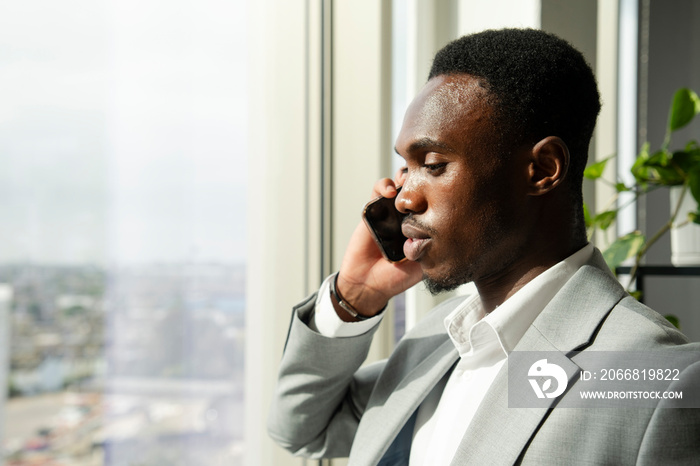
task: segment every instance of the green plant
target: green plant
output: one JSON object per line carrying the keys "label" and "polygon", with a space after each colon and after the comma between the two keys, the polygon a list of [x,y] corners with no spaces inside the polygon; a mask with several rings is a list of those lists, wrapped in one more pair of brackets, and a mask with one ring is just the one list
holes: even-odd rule
{"label": "green plant", "polygon": [[700,204],[700,145],[694,140],[687,142],[682,150],[671,151],[671,138],[673,133],[689,124],[696,115],[700,114],[700,97],[691,89],[683,88],[675,92],[672,101],[664,141],[659,149],[652,153],[649,142],[644,144],[631,169],[635,182],[632,186],[621,182],[611,183],[602,177],[607,164],[614,156],[588,166],[584,174],[586,178],[612,184],[617,193],[611,201],[608,208],[597,214],[591,213],[584,204],[584,213],[590,239],[596,229],[607,230],[614,222],[620,209],[626,206],[618,203],[619,194],[625,192],[633,193],[632,202],[656,189],[680,186],[681,193],[676,203],[671,210],[670,218],[657,232],[647,238],[638,230],[622,236],[613,241],[603,254],[609,267],[614,270],[625,260],[634,256],[634,262],[630,275],[630,283],[634,282],[643,257],[651,247],[655,243],[669,231],[690,222],[700,224],[700,210],[696,205],[696,210],[683,219],[678,219],[681,203],[689,190],[697,204]]}

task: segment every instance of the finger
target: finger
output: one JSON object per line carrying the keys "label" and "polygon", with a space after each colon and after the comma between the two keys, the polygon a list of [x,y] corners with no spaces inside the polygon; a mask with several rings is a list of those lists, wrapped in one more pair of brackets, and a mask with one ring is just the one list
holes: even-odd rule
{"label": "finger", "polygon": [[381,196],[383,197],[392,198],[396,196],[396,185],[392,179],[388,178],[384,178],[377,181],[374,186],[372,196],[375,197]]}
{"label": "finger", "polygon": [[404,183],[407,175],[406,171],[406,167],[404,166],[397,170],[397,171],[394,177],[395,182],[396,186],[403,186]]}

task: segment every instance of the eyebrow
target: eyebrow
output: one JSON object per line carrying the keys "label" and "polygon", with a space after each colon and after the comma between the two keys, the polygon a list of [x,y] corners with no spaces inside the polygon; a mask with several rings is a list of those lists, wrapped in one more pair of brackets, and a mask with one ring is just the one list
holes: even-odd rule
{"label": "eyebrow", "polygon": [[[407,152],[410,153],[424,150],[433,148],[437,148],[451,152],[455,151],[449,146],[441,142],[431,138],[427,137],[423,137],[415,141],[408,147]],[[400,156],[401,156],[396,147],[394,147],[394,151]]]}

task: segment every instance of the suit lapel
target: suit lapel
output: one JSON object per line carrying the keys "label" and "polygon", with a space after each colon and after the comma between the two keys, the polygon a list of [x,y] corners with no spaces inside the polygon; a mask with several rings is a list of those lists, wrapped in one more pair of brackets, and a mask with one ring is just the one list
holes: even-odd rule
{"label": "suit lapel", "polygon": [[[515,351],[550,351],[566,353],[582,349],[592,341],[598,329],[612,308],[626,294],[618,282],[607,270],[600,253],[596,250],[591,260],[575,274],[545,308],[525,334],[516,347]],[[497,376],[475,415],[459,447],[452,464],[515,464],[557,400],[552,398],[546,408],[508,408],[508,371],[506,363]],[[564,368],[570,381],[578,375],[578,368],[570,359]]]}
{"label": "suit lapel", "polygon": [[437,348],[431,352],[395,386],[387,385],[383,387],[381,378],[370,402],[370,408],[364,413],[353,444],[353,449],[350,456],[352,460],[350,464],[364,465],[369,464],[377,464],[395,438],[426,396],[443,376],[447,373],[457,360],[458,354],[451,341],[446,336]]}
{"label": "suit lapel", "polygon": [[[530,408],[508,408],[508,377],[507,364],[503,368],[499,372],[468,428],[452,462],[453,465],[474,464],[514,464],[551,407],[557,400],[548,398],[546,407]],[[577,376],[579,368],[571,361],[565,368],[569,381]],[[553,347],[548,351],[556,351]]]}

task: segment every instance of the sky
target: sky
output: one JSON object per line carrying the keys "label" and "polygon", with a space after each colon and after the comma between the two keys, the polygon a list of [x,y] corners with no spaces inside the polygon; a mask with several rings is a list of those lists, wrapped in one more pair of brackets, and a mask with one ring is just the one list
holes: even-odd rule
{"label": "sky", "polygon": [[247,167],[245,10],[243,0],[63,0],[25,0],[0,4],[0,166],[0,263],[112,264],[202,262],[235,263],[245,259],[245,191]]}

